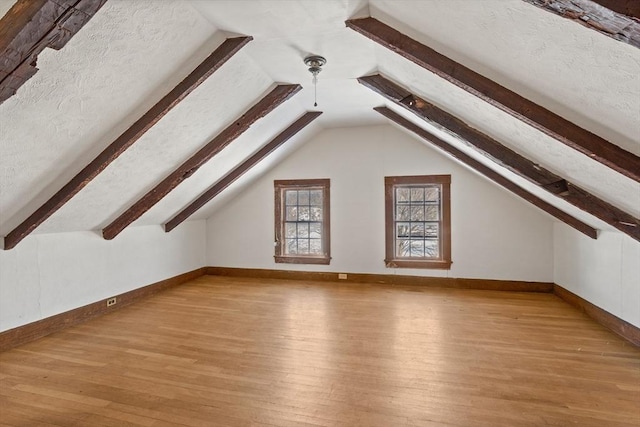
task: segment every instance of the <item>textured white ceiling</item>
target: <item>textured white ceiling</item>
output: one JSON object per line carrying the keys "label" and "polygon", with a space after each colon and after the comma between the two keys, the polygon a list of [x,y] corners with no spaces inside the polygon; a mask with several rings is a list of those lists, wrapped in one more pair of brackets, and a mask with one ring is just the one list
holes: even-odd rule
{"label": "textured white ceiling", "polygon": [[[387,123],[372,107],[386,104],[383,98],[355,82],[358,76],[379,72],[459,117],[517,151],[630,213],[640,216],[640,186],[498,110],[343,26],[346,19],[371,15],[620,146],[640,156],[640,50],[518,0],[311,0],[307,1],[112,0],[60,51],[45,50],[38,59],[39,73],[0,107],[0,234],[6,234],[44,202],[218,46],[226,36],[251,35],[255,39],[182,102],[74,198],[35,231],[40,233],[100,229],[110,222],[278,83],[301,83],[305,89],[255,125],[133,224],[163,224],[212,184],[313,106],[313,85],[302,59],[309,54],[321,54],[329,60],[318,80],[318,109],[325,112],[318,120],[193,217],[206,218],[223,202],[323,128]],[[604,224],[544,192],[542,197],[599,228]],[[489,164],[533,192],[541,192],[525,181]],[[14,0],[0,0],[0,15],[7,11]],[[470,151],[458,141],[451,140],[460,148]]]}
{"label": "textured white ceiling", "polygon": [[[18,93],[0,106],[0,148],[2,155],[0,206],[0,233],[5,234],[44,202],[176,84],[223,40],[217,29],[181,1],[109,1],[61,51],[45,49],[38,59],[39,72],[20,89]],[[118,209],[130,200],[127,194],[119,194],[110,182],[100,188],[100,200],[85,199],[93,184],[77,195],[89,203],[79,207],[74,199],[39,228],[37,232],[91,229],[105,219],[105,215]],[[118,179],[144,183],[158,178],[158,169],[150,171],[136,167],[136,163],[123,165],[125,170]],[[147,166],[144,159],[164,152],[166,147],[152,147],[153,154],[146,152],[135,161]],[[178,147],[188,143],[191,149],[198,142],[183,137],[170,142]],[[113,176],[118,164],[113,164],[98,178],[104,182],[105,176]],[[97,206],[112,206],[107,212],[95,214]],[[164,118],[169,120],[180,115],[177,108]],[[174,26],[190,30],[170,32],[164,28]],[[158,132],[155,127],[144,138]],[[225,109],[216,101],[216,108]],[[156,128],[166,124],[161,121]]]}

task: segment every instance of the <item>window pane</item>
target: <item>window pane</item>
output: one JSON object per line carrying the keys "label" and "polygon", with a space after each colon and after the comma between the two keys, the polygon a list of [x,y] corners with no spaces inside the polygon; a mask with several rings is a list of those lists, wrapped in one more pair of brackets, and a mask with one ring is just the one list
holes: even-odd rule
{"label": "window pane", "polygon": [[284,250],[286,255],[294,255],[298,253],[297,250],[297,239],[286,239],[285,242],[285,246]]}
{"label": "window pane", "polygon": [[439,258],[439,244],[438,240],[425,240],[425,256],[435,258]]}
{"label": "window pane", "polygon": [[309,190],[299,190],[298,193],[298,205],[309,205]]}
{"label": "window pane", "polygon": [[410,220],[413,221],[424,221],[424,207],[422,206],[411,206],[411,211]]}
{"label": "window pane", "polygon": [[429,205],[425,206],[425,220],[432,221],[437,221],[440,219],[439,214],[439,210],[440,210],[438,205]]}
{"label": "window pane", "polygon": [[396,209],[396,220],[401,221],[408,221],[410,218],[410,210],[409,206],[397,206]]}
{"label": "window pane", "polygon": [[310,219],[310,208],[308,207],[299,207],[298,216],[298,220],[301,221],[309,221]]}
{"label": "window pane", "polygon": [[440,197],[440,194],[439,187],[427,187],[425,190],[425,200],[428,201],[439,201]]}
{"label": "window pane", "polygon": [[312,238],[316,239],[320,239],[322,234],[322,224],[320,223],[310,223],[309,236]]}
{"label": "window pane", "polygon": [[431,224],[427,223],[426,225],[425,223],[425,237],[432,239],[437,239],[439,236],[439,225],[437,224]]}
{"label": "window pane", "polygon": [[396,237],[400,238],[404,238],[409,237],[410,225],[410,223],[397,223],[396,226]]}
{"label": "window pane", "polygon": [[410,189],[411,193],[411,200],[412,202],[419,201],[423,201],[424,199],[424,188],[412,188]]}
{"label": "window pane", "polygon": [[308,238],[309,236],[309,224],[307,223],[298,223],[298,237],[301,238]]}
{"label": "window pane", "polygon": [[310,204],[313,205],[320,205],[320,207],[323,203],[322,196],[322,190],[311,190],[310,193]]}
{"label": "window pane", "polygon": [[295,190],[285,190],[285,200],[286,205],[296,205],[297,203],[297,191]]}
{"label": "window pane", "polygon": [[423,257],[424,255],[424,246],[425,244],[424,240],[411,240],[411,246],[410,253],[412,257]]}
{"label": "window pane", "polygon": [[319,239],[310,239],[310,242],[309,253],[313,255],[321,255],[322,253],[322,249],[321,240]]}
{"label": "window pane", "polygon": [[298,217],[297,212],[298,211],[297,207],[286,207],[286,215],[285,220],[288,221],[297,221]]}
{"label": "window pane", "polygon": [[309,240],[307,239],[299,239],[298,242],[298,254],[302,254],[301,255],[310,253],[309,252]]}
{"label": "window pane", "polygon": [[288,238],[295,238],[297,234],[296,228],[296,224],[294,223],[286,223],[285,226],[285,237]]}
{"label": "window pane", "polygon": [[310,220],[313,221],[321,221],[322,219],[322,208],[320,207],[311,207],[310,212]]}
{"label": "window pane", "polygon": [[400,239],[396,240],[396,256],[399,257],[409,257],[410,255],[410,240],[403,239]]}
{"label": "window pane", "polygon": [[411,237],[424,237],[425,228],[425,224],[423,223],[412,223],[410,229]]}
{"label": "window pane", "polygon": [[410,194],[410,190],[407,188],[396,188],[396,203],[405,203],[409,202]]}

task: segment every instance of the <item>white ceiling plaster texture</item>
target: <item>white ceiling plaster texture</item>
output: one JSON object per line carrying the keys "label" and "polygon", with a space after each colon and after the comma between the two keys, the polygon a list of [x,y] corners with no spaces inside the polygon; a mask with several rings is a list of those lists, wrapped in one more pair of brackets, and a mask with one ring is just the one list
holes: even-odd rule
{"label": "white ceiling plaster texture", "polygon": [[640,49],[602,35],[579,24],[553,14],[519,0],[484,0],[480,1],[454,0],[443,1],[435,0],[370,0],[372,16],[398,26],[398,29],[444,54],[581,126],[640,156]]}
{"label": "white ceiling plaster texture", "polygon": [[[524,155],[635,215],[640,211],[640,186],[380,46],[344,26],[344,20],[370,14],[456,60],[632,152],[640,154],[640,50],[517,0],[370,0],[247,1],[165,0],[110,0],[61,51],[45,50],[39,60],[40,72],[0,107],[0,147],[2,154],[0,177],[0,234],[5,234],[36,209],[176,84],[228,36],[249,35],[255,38],[164,118],[74,198],[35,231],[39,233],[99,229],[110,222],[257,101],[277,83],[302,83],[304,90],[258,122],[133,224],[138,225],[162,224],[184,208],[212,184],[313,107],[313,85],[302,59],[308,54],[321,54],[329,60],[318,78],[318,109],[325,113],[191,218],[208,218],[220,206],[323,129],[388,122],[371,108],[387,103],[381,96],[357,83],[356,78],[379,71]],[[450,135],[443,138],[544,199],[595,226],[606,228],[603,223],[485,159]],[[391,107],[426,129],[434,130],[401,108]],[[0,12],[8,2],[0,0]]]}
{"label": "white ceiling plaster texture", "polygon": [[[519,0],[511,1],[500,0],[481,2],[436,2],[371,1],[372,14],[388,22],[392,13],[392,21],[403,31],[506,86],[538,102],[555,97],[564,117],[577,116],[569,107],[586,117],[585,129],[603,131],[600,135],[625,148],[640,155],[640,57],[638,49],[608,38],[574,23],[533,7]],[[379,47],[376,51],[381,72],[506,145],[605,200],[637,216],[640,212],[640,184],[626,177],[562,144],[386,49]],[[429,37],[418,33],[407,25],[429,30]],[[617,123],[615,131],[602,127],[603,122],[608,126]],[[545,199],[556,204],[557,198],[544,195]],[[457,19],[466,23],[456,26],[450,24]],[[535,21],[530,15],[534,12],[540,15]],[[548,103],[542,103],[546,108],[555,109]],[[554,39],[539,36],[549,33]],[[398,25],[398,18],[407,22]],[[508,84],[509,80],[516,81],[516,85]],[[504,73],[509,75],[505,82]]]}
{"label": "white ceiling plaster texture", "polygon": [[190,0],[190,3],[218,28],[227,31],[235,31],[241,34],[250,34],[258,40],[289,40],[291,45],[303,50],[310,48],[309,46],[300,46],[297,41],[300,36],[312,36],[316,38],[316,43],[322,43],[322,35],[328,32],[344,29],[344,21],[366,7],[368,2],[364,0],[258,0],[248,1],[226,0]]}
{"label": "white ceiling plaster texture", "polygon": [[0,0],[0,17],[2,16],[15,4],[16,0]]}
{"label": "white ceiling plaster texture", "polygon": [[193,174],[190,178],[169,194],[155,206],[136,221],[134,225],[144,225],[163,224],[188,205],[227,173],[271,140],[270,136],[278,134],[305,113],[298,103],[291,102],[301,94],[297,93],[294,97],[280,105],[277,110],[270,113],[256,122],[247,130]]}
{"label": "white ceiling plaster texture", "polygon": [[[53,194],[163,95],[152,97],[160,86],[160,93],[166,93],[187,74],[181,72],[177,79],[172,76],[188,62],[192,54],[213,37],[216,29],[196,12],[179,1],[126,1],[110,0],[99,12],[61,51],[46,49],[39,55],[38,66],[40,71],[21,88],[16,95],[0,105],[0,147],[3,159],[0,175],[1,233],[5,234]],[[167,25],[191,29],[175,33],[166,31]],[[69,224],[68,229],[82,230],[79,225]]]}
{"label": "white ceiling plaster texture", "polygon": [[[250,106],[254,104],[272,88],[272,81],[240,51],[173,109],[132,146],[39,228],[39,232],[50,232],[59,230],[90,229],[103,228],[185,161],[244,113]],[[193,178],[189,178],[181,187],[193,184]]]}
{"label": "white ceiling plaster texture", "polygon": [[[257,179],[283,161],[315,135],[323,129],[318,123],[312,123],[301,131],[255,166],[249,170],[190,217],[189,220],[207,219],[243,190],[253,184]],[[192,202],[212,185],[234,167],[227,168],[227,164],[221,163],[221,167],[216,169],[215,166],[206,166],[207,170],[196,172],[202,176],[202,191],[194,191],[190,187],[189,191],[193,194],[183,194],[179,191],[175,191],[167,196],[144,216],[139,221],[154,224],[164,224]]]}
{"label": "white ceiling plaster texture", "polygon": [[[589,191],[606,201],[636,215],[640,214],[640,184],[622,175],[548,136],[497,108],[489,105],[477,97],[451,84],[411,62],[381,47],[377,52],[381,73],[404,87],[465,121],[473,127],[492,137],[506,146]],[[460,141],[456,141],[455,145],[460,149]],[[496,169],[495,164],[491,164],[492,168]]]}
{"label": "white ceiling plaster texture", "polygon": [[325,113],[316,120],[326,127],[339,127],[379,123],[386,122],[371,108],[379,100],[377,96],[359,85],[356,79],[376,68],[373,43],[345,26],[344,22],[366,6],[366,1],[309,0],[305,1],[252,1],[250,7],[243,1],[207,1],[191,0],[192,4],[217,27],[229,33],[250,34],[255,39],[244,49],[275,82],[295,82],[303,85],[305,91],[294,99],[306,108],[313,108],[313,87],[310,74],[302,60],[309,54],[322,54],[328,61],[319,76],[318,87],[318,108]]}
{"label": "white ceiling plaster texture", "polygon": [[302,147],[307,142],[324,130],[319,123],[312,123],[293,137],[283,146],[271,154],[263,161],[248,171],[218,196],[211,201],[190,218],[194,220],[203,219],[207,219],[213,215],[217,210],[223,207],[244,190],[248,188],[262,176]]}

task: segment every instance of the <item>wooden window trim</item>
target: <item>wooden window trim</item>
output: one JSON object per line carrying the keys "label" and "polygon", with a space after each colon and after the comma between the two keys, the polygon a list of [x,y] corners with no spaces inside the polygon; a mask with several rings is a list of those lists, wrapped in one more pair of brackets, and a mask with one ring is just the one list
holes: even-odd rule
{"label": "wooden window trim", "polygon": [[[275,253],[274,258],[276,263],[307,264],[316,264],[329,265],[331,260],[330,253],[330,179],[300,179],[298,180],[274,180],[275,198],[275,203],[274,207],[275,215]],[[295,189],[310,188],[310,187],[323,189],[323,203],[322,207],[323,211],[322,240],[324,253],[320,256],[316,255],[298,255],[292,256],[283,254],[284,233],[283,210],[284,212],[282,196],[285,189]]]}
{"label": "wooden window trim", "polygon": [[[407,176],[385,177],[385,265],[389,268],[412,268],[435,269],[450,269],[452,263],[451,258],[451,222],[450,199],[450,191],[451,175],[425,175],[423,176]],[[394,211],[395,204],[394,201],[394,189],[396,185],[410,185],[413,184],[442,184],[441,200],[442,226],[440,240],[441,258],[437,260],[431,259],[396,259],[395,252]]]}

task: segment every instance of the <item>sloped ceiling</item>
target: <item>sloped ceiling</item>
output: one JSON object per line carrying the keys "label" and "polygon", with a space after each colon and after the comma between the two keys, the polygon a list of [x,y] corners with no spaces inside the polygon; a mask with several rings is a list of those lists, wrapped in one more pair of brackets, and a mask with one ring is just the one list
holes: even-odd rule
{"label": "sloped ceiling", "polygon": [[[134,223],[138,225],[163,224],[236,165],[313,107],[313,85],[302,59],[310,53],[324,55],[329,60],[318,78],[318,109],[325,114],[252,171],[239,180],[192,218],[207,218],[225,200],[324,128],[388,123],[373,107],[387,104],[384,99],[355,81],[360,76],[379,72],[515,150],[635,216],[640,216],[640,185],[560,143],[345,27],[344,20],[370,15],[636,155],[640,155],[640,50],[518,0],[371,0],[251,1],[163,0],[110,0],[61,51],[46,50],[38,57],[39,72],[0,107],[0,235],[6,235],[66,183],[228,37],[247,34],[255,38],[57,212],[36,229],[35,233],[102,229],[263,96],[278,83],[301,83],[303,91],[261,120]],[[610,227],[488,161],[455,139],[444,135],[391,104],[392,109],[446,139],[539,196],[597,228]],[[10,8],[14,0],[0,0],[0,15]]]}

